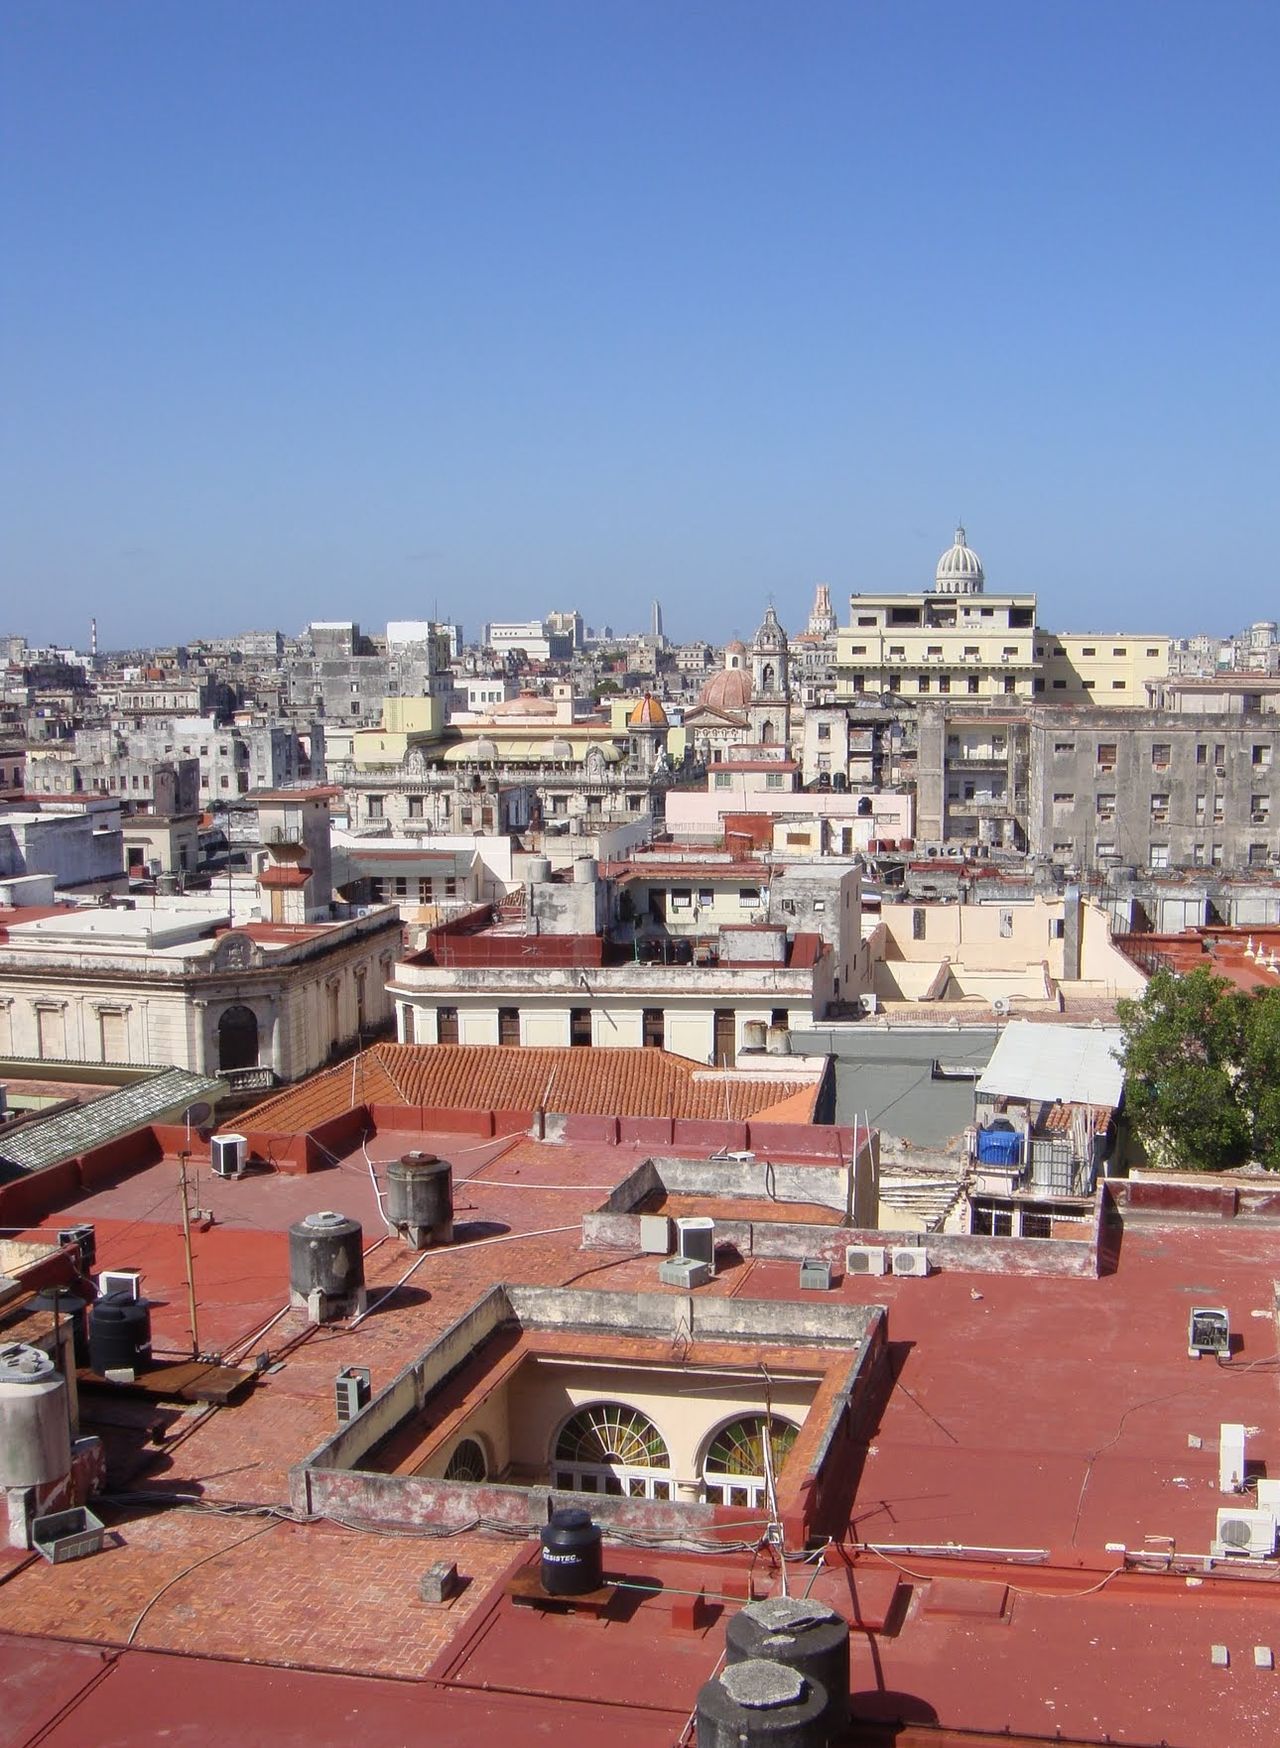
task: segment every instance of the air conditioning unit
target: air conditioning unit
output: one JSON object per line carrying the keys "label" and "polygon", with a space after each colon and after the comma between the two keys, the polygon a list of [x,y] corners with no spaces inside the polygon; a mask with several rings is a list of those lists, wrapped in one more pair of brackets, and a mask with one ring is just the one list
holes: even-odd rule
{"label": "air conditioning unit", "polygon": [[886,1247],[867,1245],[854,1245],[847,1247],[845,1255],[845,1272],[847,1276],[863,1276],[882,1277],[887,1273],[888,1255]]}
{"label": "air conditioning unit", "polygon": [[912,1247],[895,1247],[891,1253],[891,1264],[893,1276],[925,1277],[930,1273],[930,1265],[927,1253],[924,1249]]}
{"label": "air conditioning unit", "polygon": [[247,1161],[247,1140],[243,1135],[228,1133],[213,1136],[211,1140],[211,1162],[214,1173],[223,1178],[238,1178],[244,1175]]}
{"label": "air conditioning unit", "polygon": [[831,1286],[831,1266],[828,1260],[816,1258],[805,1258],[801,1264],[799,1282],[801,1290],[829,1290]]}
{"label": "air conditioning unit", "polygon": [[711,1279],[712,1273],[710,1266],[700,1259],[688,1256],[674,1255],[659,1263],[658,1276],[660,1283],[690,1289],[703,1285]]}
{"label": "air conditioning unit", "polygon": [[677,1248],[680,1258],[704,1263],[712,1273],[715,1269],[715,1226],[712,1218],[705,1216],[689,1216],[676,1219]]}
{"label": "air conditioning unit", "polygon": [[1246,1429],[1242,1423],[1221,1423],[1219,1430],[1219,1491],[1238,1494],[1244,1490],[1247,1476],[1245,1449],[1246,1441]]}
{"label": "air conditioning unit", "polygon": [[103,1269],[97,1276],[98,1291],[100,1296],[123,1293],[133,1300],[141,1299],[142,1272],[135,1269],[107,1270]]}
{"label": "air conditioning unit", "polygon": [[92,1269],[96,1260],[96,1232],[93,1224],[82,1224],[57,1231],[57,1242],[59,1247],[76,1246],[78,1253],[80,1270],[85,1273]]}
{"label": "air conditioning unit", "polygon": [[1218,1557],[1246,1557],[1252,1559],[1270,1558],[1275,1552],[1277,1533],[1276,1516],[1269,1510],[1252,1509],[1244,1510],[1229,1507],[1218,1509],[1213,1554]]}
{"label": "air conditioning unit", "polygon": [[1230,1338],[1229,1315],[1225,1308],[1203,1307],[1193,1307],[1189,1313],[1188,1356],[1198,1358],[1202,1355],[1208,1355],[1228,1357],[1230,1353]]}
{"label": "air conditioning unit", "polygon": [[1010,1011],[1011,1005],[1009,997],[996,997],[991,1004],[992,1012],[997,1017],[1006,1017]]}
{"label": "air conditioning unit", "polygon": [[860,1008],[864,1015],[875,1015],[878,1010],[878,996],[873,993],[867,993],[859,997]]}
{"label": "air conditioning unit", "polygon": [[645,1254],[655,1254],[665,1257],[671,1254],[672,1248],[670,1219],[663,1215],[640,1215],[639,1219],[640,1223],[640,1251]]}
{"label": "air conditioning unit", "polygon": [[355,1418],[371,1399],[371,1371],[368,1367],[350,1366],[337,1374],[335,1381],[336,1415],[339,1423],[345,1423]]}

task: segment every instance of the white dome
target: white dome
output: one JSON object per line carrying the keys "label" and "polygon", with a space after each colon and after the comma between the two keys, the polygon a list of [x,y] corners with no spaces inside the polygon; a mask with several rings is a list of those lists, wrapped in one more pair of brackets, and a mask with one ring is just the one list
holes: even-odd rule
{"label": "white dome", "polygon": [[935,574],[935,589],[939,592],[958,594],[981,593],[984,585],[984,572],[980,558],[966,543],[965,529],[960,525],[956,531],[955,542],[939,559]]}

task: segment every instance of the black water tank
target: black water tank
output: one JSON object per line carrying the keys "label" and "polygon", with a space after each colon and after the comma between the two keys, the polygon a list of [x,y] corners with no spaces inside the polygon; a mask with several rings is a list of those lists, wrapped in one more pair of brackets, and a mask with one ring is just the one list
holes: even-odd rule
{"label": "black water tank", "polygon": [[428,1152],[410,1152],[388,1166],[387,1217],[392,1224],[408,1233],[410,1240],[421,1248],[428,1242],[446,1243],[451,1241],[453,1212],[452,1169],[450,1163]]}
{"label": "black water tank", "polygon": [[831,1736],[828,1697],[822,1685],[778,1663],[758,1659],[730,1664],[700,1690],[696,1711],[698,1748],[818,1748],[826,1748]]}
{"label": "black water tank", "polygon": [[320,1317],[346,1315],[361,1299],[364,1285],[363,1236],[360,1223],[338,1212],[318,1211],[289,1226],[289,1270],[292,1303],[311,1307],[312,1294],[318,1294]]}
{"label": "black water tank", "polygon": [[151,1361],[151,1321],[149,1304],[123,1291],[100,1296],[95,1302],[90,1315],[89,1338],[91,1368],[101,1376],[114,1371],[136,1372],[147,1368]]}
{"label": "black water tank", "polygon": [[762,1659],[784,1665],[823,1685],[831,1701],[831,1724],[844,1724],[848,1711],[850,1684],[850,1631],[848,1623],[837,1613],[819,1602],[776,1596],[748,1604],[729,1621],[726,1631],[726,1661],[730,1666],[745,1660]]}
{"label": "black water tank", "polygon": [[71,1321],[75,1361],[78,1366],[88,1366],[90,1362],[88,1327],[88,1309],[90,1302],[87,1296],[73,1288],[54,1286],[41,1290],[32,1301],[33,1307],[54,1314],[60,1321]]}
{"label": "black water tank", "polygon": [[554,1511],[549,1522],[541,1529],[541,1583],[547,1594],[567,1596],[587,1594],[600,1588],[603,1582],[602,1533],[587,1511],[580,1508],[566,1507]]}

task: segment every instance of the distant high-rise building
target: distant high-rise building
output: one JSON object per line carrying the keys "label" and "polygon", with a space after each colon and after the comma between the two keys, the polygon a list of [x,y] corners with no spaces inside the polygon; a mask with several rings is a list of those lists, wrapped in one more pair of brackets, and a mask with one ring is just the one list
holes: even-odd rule
{"label": "distant high-rise building", "polygon": [[655,598],[652,603],[652,619],[651,634],[655,641],[661,642],[664,636],[661,603]]}
{"label": "distant high-rise building", "polygon": [[829,586],[821,583],[816,589],[814,605],[809,617],[807,629],[809,636],[826,637],[834,633],[837,628],[837,620],[831,604]]}

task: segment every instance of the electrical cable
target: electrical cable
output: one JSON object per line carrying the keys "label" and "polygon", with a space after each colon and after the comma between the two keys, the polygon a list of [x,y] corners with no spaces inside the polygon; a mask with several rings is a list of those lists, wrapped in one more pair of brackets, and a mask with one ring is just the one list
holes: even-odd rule
{"label": "electrical cable", "polygon": [[178,1572],[156,1591],[137,1617],[125,1641],[126,1648],[131,1647],[144,1619],[157,1602],[174,1586],[201,1566],[266,1533],[277,1525],[274,1519],[227,1546],[211,1550]]}

